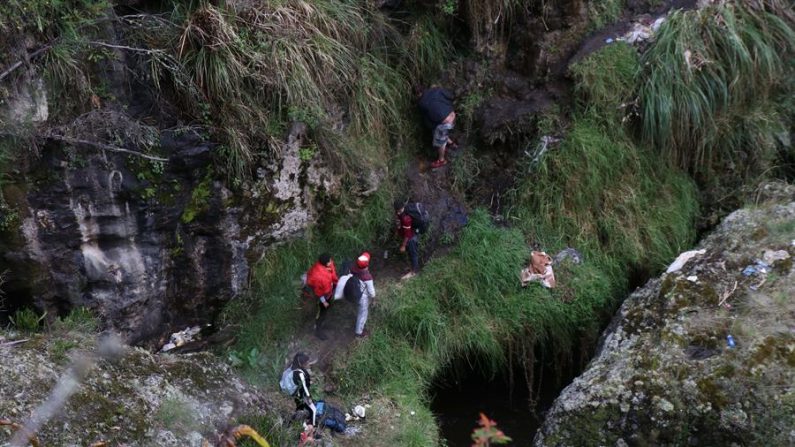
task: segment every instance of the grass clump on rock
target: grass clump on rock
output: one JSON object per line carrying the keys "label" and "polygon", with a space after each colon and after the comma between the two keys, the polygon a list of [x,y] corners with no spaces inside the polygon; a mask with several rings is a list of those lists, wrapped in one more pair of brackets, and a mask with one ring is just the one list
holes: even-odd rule
{"label": "grass clump on rock", "polygon": [[660,29],[655,42],[642,58],[644,71],[639,93],[643,139],[680,165],[694,173],[736,164],[742,173],[765,168],[764,163],[774,148],[770,143],[771,128],[781,127],[778,104],[792,94],[792,79],[795,75],[791,60],[795,52],[795,16],[786,1],[766,0],[759,2],[727,2],[692,11],[674,13]]}

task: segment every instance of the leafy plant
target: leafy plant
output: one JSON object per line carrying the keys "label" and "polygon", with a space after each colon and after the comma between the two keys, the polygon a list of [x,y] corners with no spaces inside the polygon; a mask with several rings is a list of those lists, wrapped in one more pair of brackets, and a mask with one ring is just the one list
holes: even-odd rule
{"label": "leafy plant", "polygon": [[313,146],[309,146],[307,147],[303,147],[299,149],[299,157],[302,161],[307,162],[313,159],[317,153],[317,147]]}
{"label": "leafy plant", "polygon": [[258,348],[254,347],[247,351],[230,351],[228,354],[228,361],[235,367],[244,367],[253,369],[261,366],[263,360],[260,352]]}
{"label": "leafy plant", "polygon": [[492,445],[502,444],[506,444],[512,441],[511,437],[506,436],[502,431],[498,429],[495,421],[490,420],[485,414],[481,413],[478,422],[479,427],[474,429],[471,437],[473,438],[474,443],[472,447],[488,447]]}
{"label": "leafy plant", "polygon": [[208,201],[211,195],[211,191],[212,179],[209,172],[205,177],[191,192],[191,199],[187,206],[185,207],[181,216],[181,221],[187,224],[192,222],[198,215],[206,210],[208,206]]}
{"label": "leafy plant", "polygon": [[47,314],[46,312],[39,316],[35,311],[29,308],[25,308],[16,311],[9,319],[12,325],[17,329],[23,332],[30,333],[37,331],[39,328],[41,323],[45,318]]}
{"label": "leafy plant", "polygon": [[52,357],[54,361],[60,363],[66,360],[68,352],[79,345],[76,342],[72,340],[57,338],[51,342],[49,350]]}
{"label": "leafy plant", "polygon": [[93,312],[88,307],[75,307],[64,317],[58,319],[58,326],[63,329],[69,331],[78,331],[88,333],[96,331],[99,326],[97,319]]}
{"label": "leafy plant", "polygon": [[455,15],[458,9],[458,0],[442,0],[439,4],[439,8],[444,14],[452,16]]}
{"label": "leafy plant", "polygon": [[615,22],[619,19],[624,8],[625,0],[596,0],[587,2],[587,11],[589,22],[589,27],[593,30],[599,29],[605,26]]}

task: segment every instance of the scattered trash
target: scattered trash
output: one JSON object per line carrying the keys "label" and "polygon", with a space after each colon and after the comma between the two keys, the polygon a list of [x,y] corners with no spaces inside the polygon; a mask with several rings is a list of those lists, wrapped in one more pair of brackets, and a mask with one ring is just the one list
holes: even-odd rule
{"label": "scattered trash", "polygon": [[760,260],[756,260],[754,264],[746,266],[741,273],[746,277],[754,275],[765,275],[771,271],[771,266],[765,262]]}
{"label": "scattered trash", "polygon": [[633,44],[647,40],[651,37],[653,33],[650,26],[645,25],[641,23],[635,23],[630,31],[623,36],[619,37],[617,40],[626,42],[630,44]]}
{"label": "scattered trash", "polygon": [[663,23],[666,21],[666,17],[662,16],[664,17],[659,17],[652,23],[651,28],[654,33],[658,32]]}
{"label": "scattered trash", "polygon": [[693,276],[688,276],[686,279],[691,282],[696,283],[698,281],[698,277],[695,275],[691,275]]}
{"label": "scattered trash", "polygon": [[556,254],[553,258],[554,264],[559,264],[563,261],[567,259],[571,259],[574,264],[582,264],[583,260],[583,256],[580,252],[573,248],[567,247]]}
{"label": "scattered trash", "polygon": [[767,264],[772,265],[779,261],[783,261],[789,259],[790,257],[789,253],[785,250],[779,250],[775,251],[771,250],[764,250],[762,260]]}
{"label": "scattered trash", "polygon": [[193,326],[195,327],[190,327],[178,332],[171,334],[169,341],[161,348],[161,352],[166,352],[174,349],[194,340],[195,336],[199,334],[201,330],[201,326]]}
{"label": "scattered trash", "polygon": [[727,335],[727,347],[730,349],[735,347],[736,345],[735,341],[732,335],[728,334],[730,335]]}
{"label": "scattered trash", "polygon": [[383,254],[383,257],[385,260],[388,259],[389,255],[389,251],[387,250],[385,250]]}
{"label": "scattered trash", "polygon": [[540,139],[535,151],[531,154],[529,149],[524,151],[525,155],[534,157],[529,165],[529,170],[532,170],[540,161],[542,157],[548,150],[551,145],[556,143],[560,141],[560,138],[547,135],[543,135]]}
{"label": "scattered trash", "polygon": [[552,266],[552,258],[544,252],[535,251],[531,252],[530,265],[520,272],[520,279],[522,287],[526,287],[529,282],[537,281],[547,288],[554,288],[556,283]]}
{"label": "scattered trash", "polygon": [[727,301],[727,300],[734,292],[737,288],[739,282],[735,281],[733,286],[732,289],[726,292],[722,295],[721,299],[718,304],[719,308],[722,304],[727,310],[731,310],[731,305],[725,301]]}
{"label": "scattered trash", "polygon": [[[634,23],[631,29],[622,36],[615,39],[617,41],[623,41],[632,44],[643,42],[652,38],[666,20],[664,16],[656,19],[654,22],[650,23],[649,20],[644,20]],[[613,39],[607,39],[605,42],[609,44],[613,42]]]}
{"label": "scattered trash", "polygon": [[690,260],[696,256],[702,255],[706,252],[705,248],[700,250],[693,250],[681,253],[676,259],[668,268],[665,273],[673,273],[678,271]]}
{"label": "scattered trash", "polygon": [[614,42],[614,39],[612,38],[607,38],[605,41],[606,44],[610,44]]}
{"label": "scattered trash", "polygon": [[352,420],[357,421],[361,419],[364,419],[366,414],[366,410],[364,406],[360,405],[356,405],[352,410],[351,413],[345,413],[345,421],[350,421]]}
{"label": "scattered trash", "polygon": [[237,441],[245,435],[255,441],[260,447],[270,447],[270,444],[258,433],[254,429],[247,425],[240,425],[233,428],[221,436],[220,445],[224,447],[237,447]]}

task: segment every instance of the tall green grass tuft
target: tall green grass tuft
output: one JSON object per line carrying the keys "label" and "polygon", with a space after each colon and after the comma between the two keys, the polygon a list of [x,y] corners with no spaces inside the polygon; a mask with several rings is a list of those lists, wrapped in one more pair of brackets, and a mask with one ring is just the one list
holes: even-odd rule
{"label": "tall green grass tuft", "polygon": [[638,52],[631,46],[621,41],[606,47],[573,65],[570,69],[576,82],[575,89],[579,97],[579,106],[584,109],[594,109],[608,121],[620,120],[626,112],[626,104],[632,101],[635,94],[636,82],[640,69]]}
{"label": "tall green grass tuft", "polygon": [[774,109],[763,105],[779,94],[785,82],[795,75],[789,62],[795,53],[795,17],[790,6],[776,0],[756,2],[727,2],[694,11],[674,13],[660,29],[656,41],[642,58],[644,69],[640,91],[643,139],[691,172],[703,172],[715,167],[737,166],[760,167],[772,149],[765,139],[767,124],[778,119]]}
{"label": "tall green grass tuft", "polygon": [[[410,95],[409,80],[416,63],[406,52],[401,36],[383,17],[365,3],[340,0],[285,0],[277,2],[240,2],[218,5],[203,2],[199,4],[176,2],[168,21],[151,18],[131,30],[128,37],[142,47],[152,48],[146,55],[148,71],[140,74],[168,93],[175,93],[187,114],[211,130],[214,138],[222,143],[221,155],[227,162],[227,174],[236,179],[246,178],[255,160],[277,154],[289,121],[300,120],[308,124],[315,141],[344,176],[352,172],[343,161],[356,159],[373,168],[384,168],[384,161],[394,155],[390,148],[404,140],[405,117]],[[416,49],[422,53],[442,57],[438,50],[439,40],[419,42]]]}
{"label": "tall green grass tuft", "polygon": [[586,115],[576,120],[559,149],[542,161],[532,179],[528,179],[517,191],[513,216],[514,222],[526,231],[531,240],[548,247],[570,246],[611,257],[621,264],[641,266],[648,271],[657,270],[674,255],[691,243],[694,236],[692,227],[697,211],[694,185],[686,175],[666,166],[659,155],[635,146],[621,127],[613,127],[600,123],[601,119]]}
{"label": "tall green grass tuft", "polygon": [[406,62],[406,68],[414,83],[425,84],[437,79],[444,67],[449,61],[453,49],[448,37],[434,20],[433,16],[427,15],[421,17],[412,26],[405,43],[402,47],[405,51],[403,57]]}

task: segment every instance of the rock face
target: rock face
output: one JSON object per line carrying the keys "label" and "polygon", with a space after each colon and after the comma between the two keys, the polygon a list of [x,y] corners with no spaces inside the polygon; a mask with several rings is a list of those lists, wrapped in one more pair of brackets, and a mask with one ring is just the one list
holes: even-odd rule
{"label": "rock face", "polygon": [[6,272],[5,307],[0,307],[0,321],[4,311],[32,305],[51,318],[79,306],[90,307],[106,326],[123,333],[129,342],[138,343],[153,339],[189,324],[210,321],[220,306],[243,291],[248,279],[249,265],[267,246],[297,237],[316,220],[327,200],[341,193],[340,177],[327,167],[320,155],[308,158],[300,152],[308,128],[296,122],[282,141],[269,141],[275,155],[261,161],[254,177],[240,182],[234,195],[225,185],[221,170],[214,168],[220,148],[195,128],[182,127],[164,112],[154,117],[141,111],[170,105],[156,103],[145,86],[127,90],[123,63],[107,77],[123,79],[113,91],[115,99],[102,104],[98,97],[93,109],[74,118],[53,117],[48,113],[47,98],[54,99],[32,70],[21,71],[20,83],[0,105],[0,124],[11,130],[34,126],[37,145],[23,139],[0,141],[14,145],[14,153],[23,154],[16,166],[4,168],[0,200],[0,272]]}
{"label": "rock face", "polygon": [[795,281],[793,258],[795,250],[795,188],[784,187],[785,200],[734,212],[699,246],[700,250],[683,254],[662,277],[651,281],[627,299],[604,336],[598,352],[586,371],[562,392],[552,407],[535,439],[535,445],[790,445],[795,443]]}
{"label": "rock face", "polygon": [[[259,392],[235,376],[229,366],[207,353],[178,356],[153,355],[139,348],[129,348],[117,362],[102,360],[88,372],[78,389],[37,433],[41,445],[64,446],[83,446],[103,440],[109,445],[144,446],[184,446],[201,447],[204,439],[214,446],[216,434],[237,423],[238,417],[264,410],[266,404]],[[24,423],[34,409],[48,397],[57,382],[69,369],[70,357],[76,358],[96,349],[90,336],[74,332],[62,332],[54,336],[37,335],[28,342],[9,347],[0,347],[0,388],[5,396],[0,401],[0,415],[16,423]],[[9,427],[0,427],[0,446],[6,446],[12,435]],[[4,342],[4,334],[0,332],[0,343]]]}

